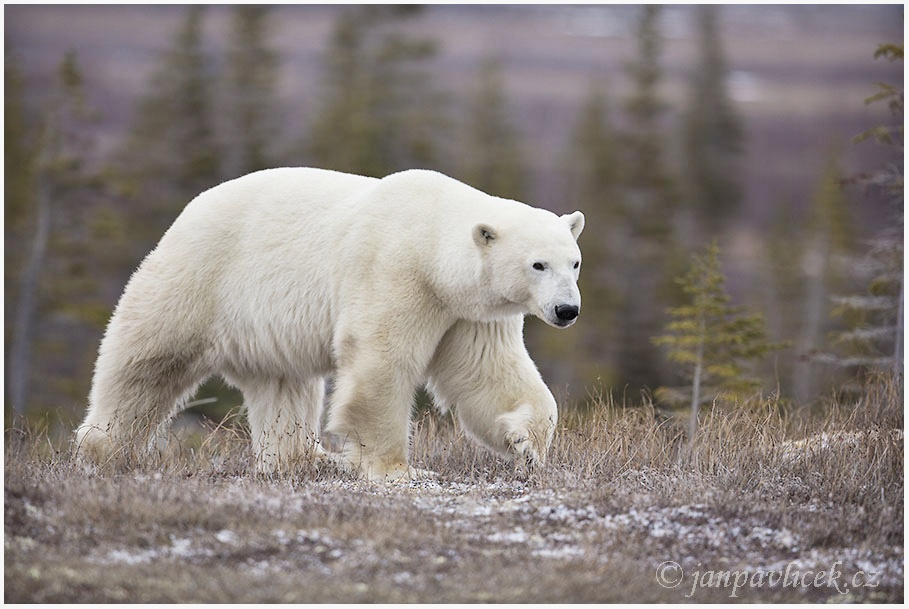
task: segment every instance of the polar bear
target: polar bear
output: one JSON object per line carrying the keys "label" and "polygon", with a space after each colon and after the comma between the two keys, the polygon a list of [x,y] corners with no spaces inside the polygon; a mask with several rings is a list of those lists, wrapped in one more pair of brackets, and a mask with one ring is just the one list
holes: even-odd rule
{"label": "polar bear", "polygon": [[[581,308],[577,280],[582,257],[576,241],[585,224],[581,211],[561,216],[517,202],[493,197],[437,172],[411,169],[379,179],[310,168],[280,168],[260,171],[216,186],[192,200],[130,279],[108,325],[97,358],[87,414],[75,437],[77,453],[97,459],[109,458],[127,447],[142,449],[204,380],[217,373],[243,393],[258,470],[268,472],[289,468],[300,458],[326,458],[321,434],[330,433],[345,446],[338,459],[371,479],[401,478],[414,474],[408,463],[410,412],[415,390],[425,384],[442,410],[451,407],[463,428],[482,445],[524,464],[544,461],[557,421],[556,403],[522,342],[524,314],[533,314],[557,329],[572,326]],[[335,375],[324,433],[320,426],[327,376]]]}

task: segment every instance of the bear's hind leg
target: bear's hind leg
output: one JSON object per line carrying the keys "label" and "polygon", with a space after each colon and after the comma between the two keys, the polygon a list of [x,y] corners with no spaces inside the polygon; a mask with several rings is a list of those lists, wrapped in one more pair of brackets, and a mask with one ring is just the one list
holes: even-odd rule
{"label": "bear's hind leg", "polygon": [[310,380],[293,382],[286,379],[266,379],[240,385],[246,406],[257,470],[264,473],[289,471],[302,460],[320,460],[326,457],[320,443],[320,422],[325,394],[324,380],[319,377]]}
{"label": "bear's hind leg", "polygon": [[128,359],[116,357],[103,346],[97,364],[91,392],[89,409],[83,422],[76,431],[75,448],[78,455],[101,461],[113,458],[130,460],[146,453],[168,420],[209,373],[201,355],[175,353],[139,359]]}

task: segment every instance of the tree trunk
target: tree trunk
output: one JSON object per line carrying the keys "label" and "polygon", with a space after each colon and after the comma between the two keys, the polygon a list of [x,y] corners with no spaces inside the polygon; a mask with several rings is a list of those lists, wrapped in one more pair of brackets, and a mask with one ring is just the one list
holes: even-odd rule
{"label": "tree trunk", "polygon": [[47,185],[39,185],[37,200],[37,221],[34,238],[28,258],[20,280],[20,288],[16,310],[15,322],[9,356],[7,384],[14,415],[23,416],[27,410],[30,375],[31,348],[34,340],[34,331],[37,306],[37,296],[40,275],[45,261],[51,222],[51,201]]}
{"label": "tree trunk", "polygon": [[699,340],[696,358],[695,368],[693,378],[691,409],[689,425],[689,443],[693,446],[694,439],[698,426],[698,415],[700,400],[701,379],[703,372],[703,359],[706,328],[705,320],[702,318],[699,324]]}
{"label": "tree trunk", "polygon": [[[797,352],[802,355],[809,354],[820,347],[824,320],[827,316],[826,305],[828,297],[828,287],[825,280],[828,272],[828,260],[830,253],[830,247],[826,238],[817,237],[810,243],[802,261],[805,274],[806,294],[802,318],[802,332],[797,342]],[[801,370],[795,374],[794,392],[798,401],[807,402],[814,398],[818,391],[812,362],[808,360],[804,365],[800,366]]]}
{"label": "tree trunk", "polygon": [[894,375],[898,375],[902,369],[903,328],[904,328],[903,318],[904,312],[904,284],[902,279],[900,279],[900,285],[899,300],[897,318],[895,322],[896,330],[894,351],[893,360],[893,369]]}

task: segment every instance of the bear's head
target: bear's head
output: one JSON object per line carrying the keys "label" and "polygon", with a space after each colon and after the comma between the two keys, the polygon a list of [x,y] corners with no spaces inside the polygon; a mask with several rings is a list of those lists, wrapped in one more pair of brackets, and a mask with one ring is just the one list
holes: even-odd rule
{"label": "bear's head", "polygon": [[574,323],[580,312],[581,301],[577,283],[582,258],[576,242],[585,225],[584,215],[579,211],[560,216],[544,210],[529,208],[533,216],[520,218],[520,221],[497,225],[486,223],[477,224],[473,230],[474,243],[484,252],[484,264],[494,296],[526,313],[531,313],[553,327],[566,328]]}

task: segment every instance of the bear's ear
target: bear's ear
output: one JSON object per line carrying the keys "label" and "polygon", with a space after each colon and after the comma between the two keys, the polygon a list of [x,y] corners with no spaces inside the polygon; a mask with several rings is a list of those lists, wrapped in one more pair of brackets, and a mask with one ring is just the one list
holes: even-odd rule
{"label": "bear's ear", "polygon": [[497,235],[496,231],[491,227],[485,224],[477,224],[473,230],[473,238],[476,244],[480,246],[488,246],[496,239]]}
{"label": "bear's ear", "polygon": [[561,218],[567,223],[574,238],[577,240],[585,225],[585,218],[582,212],[578,211],[572,212],[574,213],[562,215]]}

